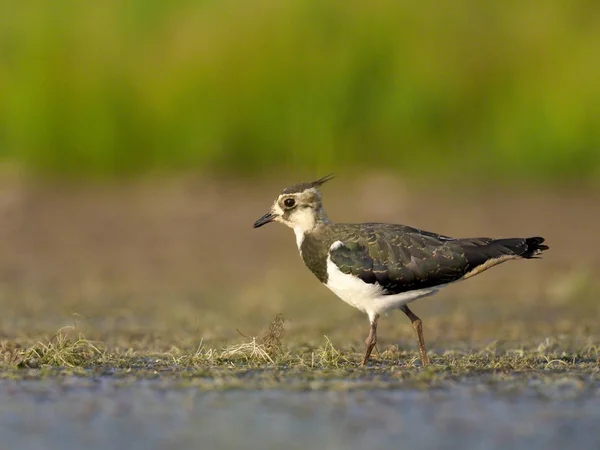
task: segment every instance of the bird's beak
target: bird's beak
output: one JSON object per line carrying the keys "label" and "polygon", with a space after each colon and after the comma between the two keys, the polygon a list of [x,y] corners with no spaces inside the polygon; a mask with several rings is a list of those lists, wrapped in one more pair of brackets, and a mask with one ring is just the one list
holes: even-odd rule
{"label": "bird's beak", "polygon": [[274,220],[276,216],[270,212],[259,218],[253,225],[253,228],[257,228],[267,224],[273,221]]}

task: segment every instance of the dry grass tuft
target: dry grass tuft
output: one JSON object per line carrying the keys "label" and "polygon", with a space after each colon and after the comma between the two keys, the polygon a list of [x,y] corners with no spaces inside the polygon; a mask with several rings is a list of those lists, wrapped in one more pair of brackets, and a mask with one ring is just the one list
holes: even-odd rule
{"label": "dry grass tuft", "polygon": [[273,320],[269,326],[267,331],[259,338],[259,342],[265,349],[269,355],[273,356],[280,355],[284,350],[282,339],[285,333],[284,324],[285,320],[282,314],[278,314]]}
{"label": "dry grass tuft", "polygon": [[57,332],[57,334],[50,339],[48,343],[40,342],[20,353],[19,366],[24,367],[36,368],[42,366],[68,367],[69,368],[90,366],[100,359],[106,353],[103,344],[93,342],[85,338],[82,334],[78,334],[74,339],[71,335],[75,328],[71,327],[65,327]]}
{"label": "dry grass tuft", "polygon": [[18,367],[22,365],[23,361],[23,352],[19,344],[9,341],[2,341],[0,344],[0,368],[14,367]]}
{"label": "dry grass tuft", "polygon": [[285,320],[282,314],[278,314],[271,322],[266,332],[259,337],[252,337],[250,342],[235,345],[231,345],[225,348],[219,356],[220,360],[242,360],[245,362],[276,364],[276,358],[285,354],[285,350],[281,340],[285,334],[284,325]]}
{"label": "dry grass tuft", "polygon": [[247,363],[257,363],[266,362],[272,364],[276,364],[264,344],[259,343],[255,337],[251,341],[246,343],[228,346],[223,351],[219,356],[219,360],[229,360],[234,361],[241,360]]}

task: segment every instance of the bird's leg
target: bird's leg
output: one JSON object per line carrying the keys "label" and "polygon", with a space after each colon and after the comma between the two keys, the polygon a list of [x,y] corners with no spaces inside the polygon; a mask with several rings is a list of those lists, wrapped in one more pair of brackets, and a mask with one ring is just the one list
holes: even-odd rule
{"label": "bird's leg", "polygon": [[369,334],[365,341],[365,353],[362,365],[365,366],[368,361],[372,351],[375,346],[377,342],[377,334],[376,336],[377,328],[377,322],[379,317],[380,316],[376,314],[371,317],[370,315],[370,329]]}
{"label": "bird's leg", "polygon": [[415,331],[417,338],[420,355],[422,366],[426,366],[429,365],[429,358],[427,354],[425,345],[423,337],[422,327],[422,323],[421,319],[417,316],[404,304],[401,309],[408,317],[411,321],[412,326]]}

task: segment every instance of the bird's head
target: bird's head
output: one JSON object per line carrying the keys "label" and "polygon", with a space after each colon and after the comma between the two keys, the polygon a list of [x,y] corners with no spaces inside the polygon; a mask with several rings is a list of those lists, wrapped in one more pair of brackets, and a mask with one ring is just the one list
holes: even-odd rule
{"label": "bird's head", "polygon": [[304,233],[312,230],[319,221],[326,221],[327,219],[322,207],[321,195],[319,188],[322,184],[332,179],[334,175],[329,175],[318,180],[311,182],[298,184],[284,189],[274,202],[269,212],[256,221],[253,226],[257,228],[274,221],[282,223],[297,231]]}

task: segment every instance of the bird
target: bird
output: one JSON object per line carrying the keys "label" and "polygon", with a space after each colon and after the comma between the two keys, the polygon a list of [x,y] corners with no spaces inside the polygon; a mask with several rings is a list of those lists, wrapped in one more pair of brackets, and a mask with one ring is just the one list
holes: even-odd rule
{"label": "bird", "polygon": [[377,341],[377,328],[379,317],[394,309],[400,309],[410,320],[415,333],[422,367],[430,364],[423,336],[422,321],[408,306],[410,302],[432,295],[450,284],[470,278],[492,267],[512,259],[533,259],[549,248],[542,237],[517,238],[455,238],[422,230],[405,225],[385,223],[334,223],[328,217],[322,202],[321,186],[335,177],[331,174],[314,181],[302,183],[285,188],[278,196],[267,213],[254,222],[253,228],[258,228],[272,222],[279,222],[293,229],[301,259],[318,280],[345,302],[368,315],[370,325],[362,365],[366,366]]}

